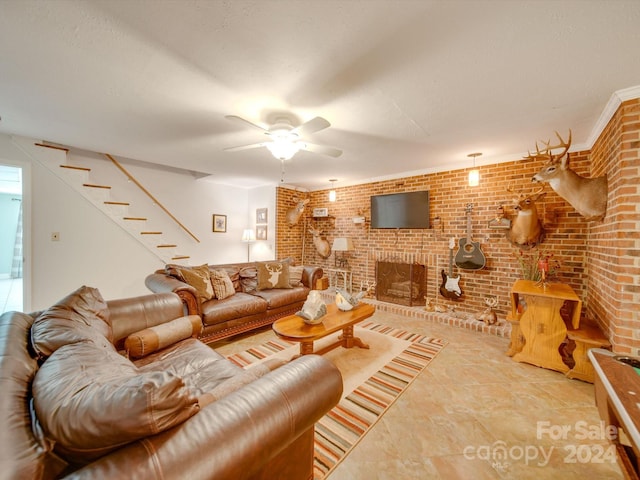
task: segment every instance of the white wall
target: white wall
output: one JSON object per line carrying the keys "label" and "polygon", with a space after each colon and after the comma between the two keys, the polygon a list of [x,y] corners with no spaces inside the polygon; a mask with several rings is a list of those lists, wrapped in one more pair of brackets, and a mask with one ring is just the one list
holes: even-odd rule
{"label": "white wall", "polygon": [[248,197],[248,222],[247,227],[256,230],[256,209],[267,208],[267,241],[257,241],[251,244],[250,249],[250,260],[255,261],[275,260],[276,230],[276,190],[275,186],[266,186],[250,189]]}
{"label": "white wall", "polygon": [[[31,238],[24,255],[31,257],[31,300],[24,310],[37,310],[47,307],[81,285],[88,285],[98,288],[106,300],[150,293],[144,284],[145,277],[153,271],[163,267],[163,262],[108,217],[38,162],[32,161],[13,146],[9,137],[0,134],[0,158],[28,162],[31,167]],[[255,226],[255,205],[269,207],[270,223],[275,216],[275,188],[261,188],[255,192],[195,179],[191,174],[164,170],[158,170],[137,164],[123,165],[175,216],[199,238],[200,242],[186,243],[191,265],[246,261],[246,244],[241,242],[242,229]],[[214,213],[227,215],[227,233],[212,233],[212,217]],[[56,242],[51,240],[52,232],[60,232],[60,240]],[[249,209],[249,196],[255,199]]]}

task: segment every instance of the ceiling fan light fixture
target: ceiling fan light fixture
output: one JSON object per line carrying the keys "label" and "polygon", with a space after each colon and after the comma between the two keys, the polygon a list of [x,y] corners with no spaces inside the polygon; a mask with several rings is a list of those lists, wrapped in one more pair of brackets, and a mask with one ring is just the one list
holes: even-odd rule
{"label": "ceiling fan light fixture", "polygon": [[275,158],[281,160],[289,160],[299,151],[300,147],[296,142],[292,142],[288,140],[281,138],[274,138],[274,141],[266,144],[266,146]]}

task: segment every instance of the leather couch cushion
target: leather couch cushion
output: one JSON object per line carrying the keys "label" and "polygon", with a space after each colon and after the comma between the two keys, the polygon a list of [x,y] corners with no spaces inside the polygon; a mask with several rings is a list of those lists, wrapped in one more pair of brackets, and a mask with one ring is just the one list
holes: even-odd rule
{"label": "leather couch cushion", "polygon": [[191,337],[197,338],[202,330],[202,321],[198,315],[190,315],[175,319],[169,322],[161,324],[130,334],[125,340],[124,344],[126,352],[130,357],[139,358],[178,342]]}
{"label": "leather couch cushion", "polygon": [[230,297],[236,293],[234,286],[227,272],[221,269],[211,270],[211,282],[216,298],[221,300]]}
{"label": "leather couch cushion", "polygon": [[310,290],[305,287],[294,287],[296,288],[261,290],[256,292],[255,295],[261,297],[266,301],[269,309],[274,309],[292,304],[298,302],[304,302],[306,299]]}
{"label": "leather couch cushion", "polygon": [[161,432],[185,421],[199,410],[197,398],[190,393],[180,377],[169,371],[156,371],[142,372],[128,360],[113,350],[105,350],[88,341],[62,346],[44,362],[33,380],[33,393],[35,410],[47,436],[56,442],[56,452],[72,463],[84,464],[132,441]]}
{"label": "leather couch cushion", "polygon": [[289,262],[273,261],[269,261],[267,262],[257,262],[258,276],[258,290],[263,290],[277,288],[291,288],[289,281]]}
{"label": "leather couch cushion", "polygon": [[213,325],[222,322],[248,316],[264,313],[267,309],[267,303],[264,299],[254,295],[239,292],[232,296],[222,300],[211,300],[202,304],[202,316],[204,325]]}
{"label": "leather couch cushion", "polygon": [[68,344],[90,341],[104,349],[114,350],[112,328],[110,323],[108,307],[97,288],[82,286],[40,314],[35,320],[31,329],[31,341],[34,348],[40,358],[48,357],[59,348]]}

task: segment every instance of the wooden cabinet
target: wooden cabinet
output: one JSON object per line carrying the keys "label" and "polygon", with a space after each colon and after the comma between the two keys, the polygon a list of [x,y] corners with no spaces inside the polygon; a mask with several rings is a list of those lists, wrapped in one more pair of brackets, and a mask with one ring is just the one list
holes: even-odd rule
{"label": "wooden cabinet", "polygon": [[[571,328],[575,329],[579,328],[582,302],[569,285],[555,283],[544,286],[540,285],[536,282],[527,280],[517,280],[511,288],[511,314],[512,324],[519,320],[519,333],[516,325],[512,325],[512,335],[521,335],[523,340],[516,342],[513,338],[509,353],[514,360],[566,373],[570,368],[564,363],[561,353],[561,347],[567,337],[567,328],[560,309],[566,308],[569,313],[568,318]],[[519,351],[514,351],[514,345],[518,347]]]}

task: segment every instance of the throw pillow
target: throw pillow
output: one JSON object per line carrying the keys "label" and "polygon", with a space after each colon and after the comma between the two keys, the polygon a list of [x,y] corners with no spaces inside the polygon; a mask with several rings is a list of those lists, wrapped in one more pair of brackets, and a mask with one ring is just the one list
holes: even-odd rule
{"label": "throw pillow", "polygon": [[303,286],[302,279],[303,270],[304,266],[289,266],[289,282],[291,287]]}
{"label": "throw pillow", "polygon": [[196,289],[201,301],[205,301],[214,298],[214,292],[210,278],[210,271],[208,265],[205,264],[198,267],[189,267],[180,269],[180,273],[188,284]]}
{"label": "throw pillow", "polygon": [[247,267],[243,267],[239,272],[242,291],[246,293],[254,293],[257,289],[257,268],[254,266],[249,266]]}
{"label": "throw pillow", "polygon": [[89,342],[64,345],[51,355],[41,366],[33,379],[33,395],[36,414],[49,438],[55,442],[56,452],[68,461],[84,464],[135,440],[159,433],[183,422],[199,411],[198,399],[188,391],[182,379],[170,371],[140,371],[131,361],[114,351],[103,350]]}
{"label": "throw pillow", "polygon": [[277,288],[291,288],[289,281],[289,264],[285,262],[275,261],[271,261],[269,262],[257,262],[258,274],[258,290],[263,290]]}
{"label": "throw pillow", "polygon": [[179,318],[166,323],[151,327],[145,329],[131,334],[126,338],[124,344],[126,352],[130,357],[139,358],[183,340],[192,337],[197,338],[202,330],[202,322],[200,316],[196,315],[191,315]]}
{"label": "throw pillow", "polygon": [[225,270],[213,270],[211,273],[211,282],[216,298],[221,299],[227,298],[235,294],[235,289],[233,283],[230,278],[228,274]]}
{"label": "throw pillow", "polygon": [[73,343],[89,341],[105,349],[115,349],[112,343],[113,337],[108,307],[97,288],[82,286],[40,314],[33,323],[30,333],[32,346],[40,358],[46,358],[62,346]]}

